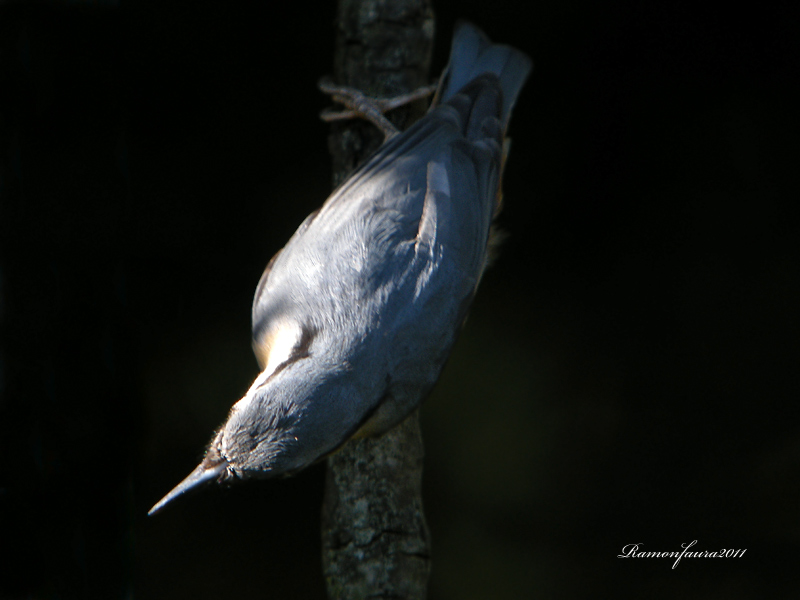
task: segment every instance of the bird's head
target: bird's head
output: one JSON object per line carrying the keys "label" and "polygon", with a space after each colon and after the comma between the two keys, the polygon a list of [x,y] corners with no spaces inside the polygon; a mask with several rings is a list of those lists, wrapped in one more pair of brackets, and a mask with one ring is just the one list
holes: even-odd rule
{"label": "bird's head", "polygon": [[361,418],[355,410],[355,394],[348,384],[348,370],[325,364],[318,357],[308,354],[295,357],[261,373],[244,396],[231,409],[226,421],[213,436],[202,462],[179,484],[149,511],[151,515],[160,511],[168,504],[188,491],[203,487],[215,481],[224,484],[241,480],[291,475],[317,461],[346,441]]}

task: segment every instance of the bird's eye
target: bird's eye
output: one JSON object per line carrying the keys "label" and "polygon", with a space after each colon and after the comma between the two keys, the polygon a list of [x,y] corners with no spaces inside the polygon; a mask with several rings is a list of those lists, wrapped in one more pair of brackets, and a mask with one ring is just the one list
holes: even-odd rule
{"label": "bird's eye", "polygon": [[311,343],[316,333],[313,327],[302,325],[294,321],[284,320],[278,322],[267,330],[254,345],[255,352],[263,368],[262,379],[266,380],[283,365],[308,356]]}

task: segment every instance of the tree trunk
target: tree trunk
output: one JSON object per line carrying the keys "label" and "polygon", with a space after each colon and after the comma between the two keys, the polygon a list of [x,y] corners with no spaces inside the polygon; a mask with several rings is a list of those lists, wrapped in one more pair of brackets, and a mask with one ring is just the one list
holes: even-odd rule
{"label": "tree trunk", "polygon": [[[353,600],[366,598],[425,599],[430,566],[429,536],[423,513],[421,487],[423,448],[418,415],[416,411],[404,422],[378,439],[364,439],[348,443],[329,459],[322,518],[323,567],[329,598],[333,600]],[[336,83],[355,88],[370,96],[389,97],[409,92],[427,83],[434,29],[434,19],[430,0],[340,0],[334,71]],[[356,120],[333,125],[329,143],[334,169],[334,185],[338,185],[383,142],[383,135],[371,124]],[[402,130],[426,112],[424,100],[392,111],[388,118]]]}

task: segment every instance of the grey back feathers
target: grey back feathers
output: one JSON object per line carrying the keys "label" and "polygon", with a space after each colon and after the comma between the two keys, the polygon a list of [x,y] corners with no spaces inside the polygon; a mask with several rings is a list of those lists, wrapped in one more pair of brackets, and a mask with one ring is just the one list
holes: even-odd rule
{"label": "grey back feathers", "polygon": [[[432,111],[407,131],[389,140],[327,200],[321,209],[304,222],[262,278],[253,306],[253,331],[256,347],[277,321],[290,320],[318,333],[310,348],[310,359],[326,365],[346,365],[352,369],[361,400],[348,406],[358,414],[339,415],[320,397],[317,410],[326,415],[322,426],[341,431],[370,417],[381,403],[391,402],[392,409],[379,411],[385,422],[372,424],[377,433],[397,423],[413,409],[437,379],[477,285],[486,260],[489,231],[497,202],[505,131],[510,112],[532,63],[523,53],[506,46],[492,45],[482,32],[470,24],[460,22],[455,34],[451,60]],[[345,440],[330,439],[331,450]]]}

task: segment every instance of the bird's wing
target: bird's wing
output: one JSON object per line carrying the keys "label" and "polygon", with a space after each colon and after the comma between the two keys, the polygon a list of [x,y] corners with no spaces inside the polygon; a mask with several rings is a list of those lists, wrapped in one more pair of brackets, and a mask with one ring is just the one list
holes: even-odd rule
{"label": "bird's wing", "polygon": [[253,334],[257,341],[271,322],[297,304],[325,302],[325,296],[333,294],[343,304],[354,292],[377,288],[398,277],[413,263],[423,272],[422,258],[435,262],[444,256],[457,264],[465,277],[476,277],[483,263],[490,221],[493,215],[501,150],[492,137],[500,137],[499,128],[492,136],[472,141],[465,138],[465,124],[461,110],[448,104],[436,109],[404,133],[388,141],[372,158],[333,193],[318,212],[304,222],[262,277],[253,303]]}

